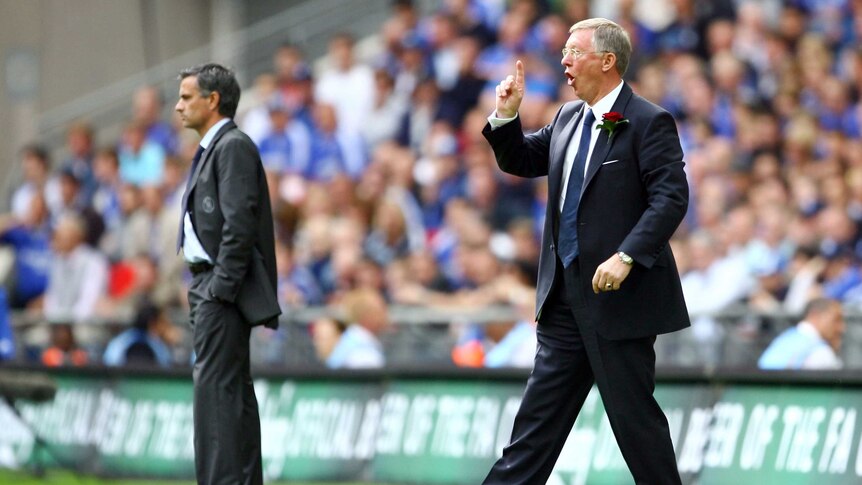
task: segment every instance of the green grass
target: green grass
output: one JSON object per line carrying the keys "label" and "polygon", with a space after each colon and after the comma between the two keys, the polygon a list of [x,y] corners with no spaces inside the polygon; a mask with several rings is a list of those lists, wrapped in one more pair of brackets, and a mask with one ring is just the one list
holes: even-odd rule
{"label": "green grass", "polygon": [[[35,477],[31,474],[25,472],[0,469],[0,485],[194,485],[193,481],[160,480],[102,479],[88,476],[78,477],[71,473],[67,472],[50,471],[43,477]],[[267,485],[327,485],[320,483],[280,482]],[[340,483],[336,485],[370,485],[361,483]]]}

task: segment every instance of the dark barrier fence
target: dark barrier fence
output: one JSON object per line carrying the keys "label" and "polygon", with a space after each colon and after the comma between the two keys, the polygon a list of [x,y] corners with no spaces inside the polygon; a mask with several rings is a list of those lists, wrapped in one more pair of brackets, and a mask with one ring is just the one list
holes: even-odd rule
{"label": "dark barrier fence", "polygon": [[[781,311],[758,311],[746,306],[737,306],[709,315],[692,315],[693,327],[682,331],[659,337],[656,347],[658,365],[673,367],[756,367],[757,359],[771,340],[782,331],[798,322],[800,315]],[[481,326],[497,322],[516,322],[519,317],[514,308],[502,305],[468,309],[445,309],[395,305],[389,307],[390,327],[381,336],[388,364],[398,367],[421,365],[441,366],[451,363],[451,351],[456,342],[459,328],[468,325]],[[332,309],[323,306],[286,311],[281,320],[281,327],[276,333],[263,328],[252,333],[252,366],[286,370],[317,365],[308,325],[315,319],[332,313]],[[845,308],[847,329],[840,354],[847,369],[862,369],[862,311],[854,308]],[[19,342],[19,361],[26,360],[24,345],[27,335],[35,331],[47,338],[49,325],[41,319],[18,313],[13,319]],[[191,347],[186,310],[177,309],[171,312],[171,318],[185,335],[182,344],[175,349],[175,364],[186,365],[189,361]],[[79,326],[101,329],[104,339],[130,326],[127,320],[95,320]]]}
{"label": "dark barrier fence", "polygon": [[[362,480],[386,483],[478,484],[507,441],[527,375],[526,371],[409,368],[380,372],[271,372],[255,374],[261,413],[265,475],[272,480]],[[862,406],[862,373],[768,373],[726,370],[661,369],[656,395],[668,417],[680,469],[687,483],[712,484],[747,483],[818,484],[854,484],[862,482],[862,430],[856,425],[858,409]],[[0,406],[0,467],[66,466],[97,475],[192,478],[193,471],[191,388],[189,371],[166,372],[95,369],[49,371],[58,389],[51,402],[14,401],[26,425],[7,406]],[[631,483],[606,419],[597,391],[592,391],[562,453],[550,483],[556,485]],[[3,367],[1,375],[29,369]]]}

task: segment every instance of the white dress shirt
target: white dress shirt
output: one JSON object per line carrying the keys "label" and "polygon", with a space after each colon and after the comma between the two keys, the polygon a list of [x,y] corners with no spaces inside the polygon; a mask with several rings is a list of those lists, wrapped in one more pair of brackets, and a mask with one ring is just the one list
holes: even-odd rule
{"label": "white dress shirt", "polygon": [[[802,364],[802,369],[811,370],[821,370],[840,369],[844,366],[841,359],[827,342],[827,346],[821,346],[814,350],[805,360]],[[823,338],[815,326],[807,321],[803,321],[797,324],[798,331],[813,340],[819,340],[823,341]]]}
{"label": "white dress shirt", "polygon": [[[603,115],[610,112],[620,93],[623,85],[622,80],[614,89],[597,102],[594,106],[584,103],[584,109],[592,109],[595,119],[591,127],[591,136],[584,176],[587,172],[590,159],[598,137],[598,132],[596,128],[601,122]],[[565,154],[561,190],[559,202],[559,209],[562,213],[566,196],[568,181],[579,145],[585,117],[582,116],[569,143]],[[487,119],[493,130],[514,120],[517,116],[510,118],[496,118],[496,111]]]}
{"label": "white dress shirt", "polygon": [[[184,235],[183,246],[183,253],[185,261],[189,263],[200,263],[204,262],[212,264],[213,260],[203,247],[197,236],[189,212],[184,213],[183,226]],[[228,118],[224,118],[218,122],[209,129],[201,140],[200,145],[205,150],[209,147],[220,128],[231,120]],[[188,176],[193,176],[193,173]]]}

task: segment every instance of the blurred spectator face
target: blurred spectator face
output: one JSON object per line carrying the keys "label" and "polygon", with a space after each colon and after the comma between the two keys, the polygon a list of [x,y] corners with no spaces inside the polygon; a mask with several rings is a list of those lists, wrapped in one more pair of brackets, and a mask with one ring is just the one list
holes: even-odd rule
{"label": "blurred spectator face", "polygon": [[713,237],[709,233],[698,231],[691,236],[688,246],[689,261],[692,269],[700,271],[706,271],[710,266],[718,257],[718,252],[717,243]]}
{"label": "blurred spectator face", "polygon": [[498,42],[502,45],[512,50],[519,49],[522,45],[529,26],[529,19],[513,11],[506,14],[503,18],[500,25],[498,33]]}
{"label": "blurred spectator face", "polygon": [[816,327],[823,338],[834,350],[838,351],[841,346],[845,329],[846,329],[841,305],[837,301],[828,308],[820,312],[808,316],[807,319]]}
{"label": "blurred spectator face", "polygon": [[314,109],[314,118],[317,128],[324,133],[334,133],[337,128],[337,115],[334,106],[327,104],[317,104]]}
{"label": "blurred spectator face", "polygon": [[307,220],[305,226],[299,236],[299,243],[311,261],[315,261],[324,259],[330,254],[332,246],[330,235],[330,223],[328,217],[318,216],[311,219]]}
{"label": "blurred spectator face", "polygon": [[150,293],[155,286],[158,274],[158,270],[153,260],[145,256],[139,256],[134,258],[131,262],[134,269],[135,278],[134,285],[134,292],[139,295]]}
{"label": "blurred spectator face", "polygon": [[60,195],[64,206],[68,207],[73,205],[77,200],[80,190],[80,183],[72,173],[62,173],[60,177]]}
{"label": "blurred spectator face", "polygon": [[119,204],[122,213],[127,216],[131,214],[141,206],[141,198],[139,189],[135,186],[131,184],[125,184],[120,188],[119,195]]}
{"label": "blurred spectator face", "polygon": [[725,239],[728,247],[743,247],[754,238],[756,223],[756,219],[752,210],[746,205],[733,208],[728,214],[723,224],[724,230],[720,232]]}
{"label": "blurred spectator face", "polygon": [[280,276],[285,276],[289,274],[293,267],[292,253],[289,246],[277,240],[275,246],[276,266],[277,274]]}
{"label": "blurred spectator face", "polygon": [[88,157],[92,150],[92,130],[88,125],[81,123],[75,123],[68,129],[66,140],[67,147],[73,156],[79,158]]}
{"label": "blurred spectator face", "polygon": [[49,213],[47,205],[43,195],[40,193],[35,193],[31,199],[29,207],[24,220],[24,224],[30,227],[37,227],[46,221]]}
{"label": "blurred spectator face", "polygon": [[429,286],[434,281],[438,274],[438,269],[437,264],[432,254],[426,251],[417,251],[409,256],[408,272],[411,279],[424,286]]}
{"label": "blurred spectator face", "polygon": [[487,167],[475,167],[468,172],[467,189],[470,198],[477,206],[485,208],[490,208],[497,201],[497,184],[491,169]]}
{"label": "blurred spectator face", "polygon": [[513,242],[515,250],[514,253],[514,259],[522,261],[537,261],[539,253],[539,245],[533,229],[533,224],[532,220],[526,219],[520,219],[510,224],[508,230],[508,234]]}
{"label": "blurred spectator face", "polygon": [[273,57],[273,63],[275,72],[279,82],[292,81],[297,68],[303,63],[303,58],[302,54],[296,47],[290,46],[281,46],[276,51]]}
{"label": "blurred spectator face", "polygon": [[153,215],[158,215],[161,211],[163,207],[163,196],[159,186],[150,185],[141,188],[141,197],[144,209],[149,213]]}
{"label": "blurred spectator face", "polygon": [[85,232],[85,228],[83,220],[76,216],[64,216],[58,222],[55,228],[52,240],[52,248],[57,254],[65,255],[70,253],[84,241]]}
{"label": "blurred spectator face", "polygon": [[430,28],[430,37],[431,43],[434,49],[438,49],[451,43],[457,37],[457,28],[453,18],[445,15],[438,14],[433,16],[431,19]]}
{"label": "blurred spectator face", "polygon": [[473,250],[465,263],[467,263],[465,269],[466,275],[471,282],[477,286],[479,286],[490,283],[500,274],[500,266],[499,261],[490,250],[483,248]]}
{"label": "blurred spectator face", "polygon": [[855,225],[843,208],[832,206],[822,210],[818,216],[818,229],[821,235],[826,239],[833,241],[838,244],[846,244],[853,240],[856,233],[856,229]]}
{"label": "blurred spectator face", "polygon": [[22,154],[22,167],[24,178],[29,182],[36,184],[41,184],[47,179],[48,171],[48,160],[42,157],[36,150],[26,149]]}
{"label": "blurred spectator face", "polygon": [[394,81],[387,71],[382,69],[379,69],[374,72],[376,105],[381,106],[389,97],[394,87]]}
{"label": "blurred spectator face", "polygon": [[272,133],[276,134],[278,133],[282,133],[286,128],[290,118],[285,108],[279,107],[271,107],[269,111]]}
{"label": "blurred spectator face", "polygon": [[752,179],[756,182],[778,177],[781,177],[781,168],[779,159],[773,154],[767,152],[759,155],[753,160],[752,167]]}
{"label": "blurred spectator face", "polygon": [[713,103],[713,91],[707,80],[700,76],[690,78],[683,82],[683,99],[685,111],[692,117],[708,118],[711,114]]}
{"label": "blurred spectator face", "polygon": [[93,162],[93,172],[96,179],[100,184],[111,185],[118,179],[118,173],[119,163],[116,152],[110,148],[106,150],[100,150],[96,155]]}
{"label": "blurred spectator face", "polygon": [[689,245],[687,240],[681,237],[672,238],[669,243],[680,275],[685,275],[691,268],[691,259],[689,251]]}
{"label": "blurred spectator face", "polygon": [[402,239],[406,233],[406,222],[400,207],[395,203],[384,201],[379,205],[374,217],[374,227],[385,235],[388,243],[395,243]]}
{"label": "blurred spectator face", "polygon": [[353,40],[347,36],[339,35],[332,40],[329,45],[329,55],[337,69],[343,71],[347,71],[351,69],[353,65]]}
{"label": "blurred spectator face", "polygon": [[133,153],[138,153],[143,146],[146,139],[146,130],[144,126],[138,123],[132,123],[125,128],[123,135],[123,141],[125,146]]}
{"label": "blurred spectator face", "polygon": [[344,311],[351,321],[362,326],[374,334],[380,333],[388,324],[388,314],[386,302],[380,293],[371,289],[359,289],[351,292],[346,295],[343,302]]}
{"label": "blurred spectator face", "polygon": [[727,197],[725,183],[725,178],[716,176],[710,176],[701,183],[698,192],[698,200],[697,211],[698,221],[701,227],[714,227],[719,224],[725,213],[727,206]]}
{"label": "blurred spectator face", "polygon": [[637,81],[637,90],[639,94],[654,103],[661,104],[665,96],[666,82],[665,70],[657,63],[645,64],[638,72]]}
{"label": "blurred spectator face", "polygon": [[707,41],[709,52],[713,55],[717,53],[730,51],[732,45],[735,32],[734,24],[729,20],[722,19],[711,22],[707,30]]}
{"label": "blurred spectator face", "polygon": [[[348,211],[354,208],[355,203],[354,196],[354,183],[346,174],[336,174],[328,184],[328,192],[332,202],[333,207],[337,208],[338,212],[344,211]],[[341,215],[346,216],[343,212]]]}
{"label": "blurred spectator face", "polygon": [[460,62],[460,72],[464,73],[468,73],[473,71],[477,59],[481,51],[481,46],[479,42],[476,38],[468,36],[463,36],[458,38],[455,44],[456,53]]}
{"label": "blurred spectator face", "polygon": [[161,97],[156,88],[147,86],[140,89],[134,94],[133,101],[133,119],[148,126],[156,122],[159,118],[162,105]]}
{"label": "blurred spectator face", "polygon": [[846,110],[849,105],[849,97],[847,85],[837,78],[831,76],[822,80],[818,87],[821,100],[826,109],[834,113],[841,113]]}
{"label": "blurred spectator face", "polygon": [[353,275],[356,288],[367,288],[379,291],[383,291],[385,284],[385,280],[383,268],[372,261],[368,259],[362,258],[356,265]]}
{"label": "blurred spectator face", "polygon": [[781,13],[779,20],[778,28],[781,33],[783,38],[788,41],[793,41],[799,38],[806,30],[806,19],[804,14],[798,7],[790,6],[785,6]]}
{"label": "blurred spectator face", "polygon": [[313,322],[311,327],[312,331],[312,339],[315,351],[317,356],[321,361],[325,361],[331,354],[340,339],[343,330],[334,320],[327,318],[321,318]]}
{"label": "blurred spectator face", "polygon": [[328,216],[334,213],[332,201],[329,197],[328,190],[325,185],[319,183],[307,184],[305,198],[303,206],[303,216],[308,219],[318,216]]}
{"label": "blurred spectator face", "polygon": [[180,185],[180,183],[184,183],[186,178],[186,167],[182,161],[176,157],[170,156],[165,158],[165,167],[163,175],[162,186],[168,194]]}
{"label": "blurred spectator face", "polygon": [[789,217],[784,205],[770,205],[762,210],[759,215],[758,222],[758,235],[761,240],[773,247],[777,246],[785,239]]}
{"label": "blurred spectator face", "polygon": [[821,182],[821,192],[825,205],[842,207],[845,206],[849,198],[848,187],[844,177],[838,174],[825,177]]}

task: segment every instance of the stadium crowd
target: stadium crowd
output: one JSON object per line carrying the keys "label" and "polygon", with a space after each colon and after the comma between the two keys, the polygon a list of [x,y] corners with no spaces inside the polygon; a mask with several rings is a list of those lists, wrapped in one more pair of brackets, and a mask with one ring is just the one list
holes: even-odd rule
{"label": "stadium crowd", "polygon": [[[422,17],[409,0],[395,0],[377,39],[363,41],[362,57],[351,34],[333,36],[325,59],[313,63],[298,45],[284,44],[273,53],[273,68],[245,88],[236,122],[258,145],[267,174],[276,227],[279,291],[284,311],[327,304],[333,311],[309,325],[319,361],[332,367],[383,365],[390,350],[380,343],[394,328],[387,316],[387,304],[473,309],[500,302],[517,309],[507,321],[451,325],[451,361],[464,366],[530,366],[535,349],[533,294],[547,181],[513,178],[501,172],[481,131],[494,105],[494,85],[513,71],[516,58],[526,65],[526,94],[520,113],[525,130],[539,130],[572,95],[563,80],[559,54],[575,21],[602,13],[631,32],[635,53],[625,78],[639,94],[667,109],[676,117],[686,159],[691,196],[688,215],[672,242],[697,341],[708,342],[727,330],[710,316],[740,302],[755,311],[784,311],[799,315],[813,297],[827,297],[853,309],[862,305],[862,0],[713,1],[677,0],[662,2],[620,0],[596,13],[585,0],[446,0],[437,11]],[[169,315],[182,315],[189,276],[174,248],[187,168],[197,146],[196,134],[181,129],[158,89],[143,85],[131,100],[131,116],[119,140],[98,140],[85,120],[68,126],[64,156],[56,161],[37,143],[20,149],[20,180],[0,224],[5,291],[0,294],[0,326],[16,330],[0,347],[0,357],[60,365],[149,361],[165,365],[187,365],[189,357],[181,318],[172,324]],[[284,364],[277,344],[290,334],[283,329],[255,331],[259,364]],[[46,324],[8,325],[12,317]]]}

